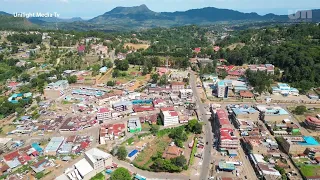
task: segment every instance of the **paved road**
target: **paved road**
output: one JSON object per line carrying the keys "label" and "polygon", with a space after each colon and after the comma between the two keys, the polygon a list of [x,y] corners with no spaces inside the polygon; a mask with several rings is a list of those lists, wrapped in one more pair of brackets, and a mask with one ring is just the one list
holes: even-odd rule
{"label": "paved road", "polygon": [[190,77],[190,85],[193,91],[196,102],[198,108],[199,116],[205,124],[204,129],[205,134],[205,138],[208,143],[208,145],[205,145],[204,151],[203,154],[203,161],[199,179],[202,180],[208,179],[209,168],[211,157],[211,151],[213,143],[212,141],[213,137],[212,128],[210,124],[209,123],[208,117],[204,114],[206,114],[205,105],[207,104],[202,103],[200,97],[200,93],[199,95],[198,90],[196,84],[197,78],[194,72],[192,71],[191,70]]}

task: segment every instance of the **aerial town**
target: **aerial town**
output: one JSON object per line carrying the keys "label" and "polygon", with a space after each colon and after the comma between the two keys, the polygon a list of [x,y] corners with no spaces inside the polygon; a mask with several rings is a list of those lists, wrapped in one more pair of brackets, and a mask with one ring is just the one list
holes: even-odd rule
{"label": "aerial town", "polygon": [[[152,180],[181,180],[320,180],[320,63],[319,24],[262,26],[244,30],[241,22],[238,26],[230,25],[204,26],[186,26],[125,32],[85,31],[72,31],[37,29],[22,31],[11,28],[0,29],[0,179],[11,180],[35,180],[39,179],[52,180]],[[0,25],[3,18],[12,16],[0,14]],[[64,25],[56,23],[57,28]],[[35,19],[31,19],[29,23],[34,23]],[[307,46],[304,41],[311,42]]]}

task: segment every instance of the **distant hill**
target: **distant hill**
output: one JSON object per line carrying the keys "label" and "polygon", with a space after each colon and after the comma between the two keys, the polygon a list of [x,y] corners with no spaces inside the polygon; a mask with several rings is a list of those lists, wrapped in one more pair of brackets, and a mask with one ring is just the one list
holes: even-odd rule
{"label": "distant hill", "polygon": [[[212,7],[208,7],[199,9],[193,9],[185,11],[167,12],[155,12],[151,10],[145,5],[144,5],[129,7],[117,7],[103,14],[86,21],[80,18],[63,19],[57,18],[29,18],[27,21],[31,23],[36,24],[43,28],[53,29],[57,28],[67,30],[85,30],[114,31],[133,30],[160,27],[167,27],[187,25],[195,24],[196,25],[208,25],[223,22],[221,23],[226,23],[259,22],[281,22],[285,23],[290,22],[298,22],[302,21],[315,22],[320,22],[320,10],[312,10],[312,19],[292,18],[290,19],[288,15],[283,15],[267,14],[262,16],[256,13],[245,13],[228,9],[221,9]],[[0,12],[1,13],[8,15],[8,13]],[[290,17],[296,17],[295,15]]]}
{"label": "distant hill", "polygon": [[0,12],[0,29],[31,29],[38,28],[38,25],[31,23],[28,19],[19,17],[15,17],[11,14],[1,11]]}

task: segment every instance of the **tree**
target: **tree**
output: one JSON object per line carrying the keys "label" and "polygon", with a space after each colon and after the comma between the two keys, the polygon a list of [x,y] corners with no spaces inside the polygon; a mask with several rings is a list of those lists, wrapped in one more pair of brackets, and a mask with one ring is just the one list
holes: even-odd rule
{"label": "tree", "polygon": [[24,73],[20,75],[20,77],[21,81],[25,82],[29,82],[30,80],[30,75],[26,73]]}
{"label": "tree", "polygon": [[187,130],[191,132],[192,132],[195,126],[195,125],[199,122],[195,119],[188,121],[188,125],[186,127]]}
{"label": "tree", "polygon": [[159,83],[160,86],[167,85],[168,81],[167,78],[168,80],[167,75],[166,76],[165,74],[161,76]]}
{"label": "tree", "polygon": [[298,106],[297,106],[294,111],[295,114],[300,115],[304,114],[307,110],[306,106],[302,105]]}
{"label": "tree", "polygon": [[157,82],[159,79],[159,75],[156,73],[151,75],[152,83],[157,83]]}
{"label": "tree", "polygon": [[182,167],[186,165],[187,161],[185,157],[186,156],[181,155],[175,158],[172,158],[171,161],[172,163],[179,167]]}
{"label": "tree", "polygon": [[152,134],[156,135],[160,128],[160,126],[158,125],[151,125],[151,126],[150,130]]}
{"label": "tree", "polygon": [[194,126],[193,131],[195,134],[201,134],[202,132],[202,125],[199,123],[198,123]]}
{"label": "tree", "polygon": [[76,83],[77,81],[77,76],[75,75],[74,75],[67,77],[67,79],[69,84]]}
{"label": "tree", "polygon": [[0,54],[0,62],[4,60],[4,55],[2,54]]}
{"label": "tree", "polygon": [[126,60],[115,60],[116,69],[118,69],[122,71],[127,71],[129,67],[129,63],[128,60],[124,59]]}
{"label": "tree", "polygon": [[108,81],[107,84],[107,86],[114,86],[115,85],[115,81]]}
{"label": "tree", "polygon": [[228,74],[226,70],[224,68],[222,71],[221,69],[220,75],[222,79],[225,79]]}
{"label": "tree", "polygon": [[130,180],[132,179],[129,171],[126,169],[122,167],[120,167],[116,169],[111,175],[110,180]]}
{"label": "tree", "polygon": [[120,146],[117,151],[116,156],[121,160],[125,160],[127,155],[127,151],[125,147],[124,146]]}
{"label": "tree", "polygon": [[111,68],[113,67],[113,63],[111,61],[107,61],[106,63],[106,67]]}
{"label": "tree", "polygon": [[120,76],[120,71],[117,69],[115,69],[112,74],[112,77],[115,78]]}

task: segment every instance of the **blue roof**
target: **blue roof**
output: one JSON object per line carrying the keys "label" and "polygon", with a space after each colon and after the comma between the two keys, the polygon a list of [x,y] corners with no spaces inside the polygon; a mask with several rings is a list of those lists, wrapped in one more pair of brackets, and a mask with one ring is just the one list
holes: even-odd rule
{"label": "blue roof", "polygon": [[107,169],[106,172],[107,174],[111,174],[113,171],[111,169]]}
{"label": "blue roof", "polygon": [[257,110],[251,107],[247,108],[239,107],[241,108],[232,108],[232,109],[235,114],[235,115],[244,114],[252,114],[257,112]]}
{"label": "blue roof", "polygon": [[302,138],[306,141],[305,142],[299,143],[297,144],[304,145],[319,145],[319,143],[311,136],[305,136]]}
{"label": "blue roof", "polygon": [[223,162],[219,162],[219,169],[226,170],[235,170],[235,165],[230,163]]}
{"label": "blue roof", "polygon": [[108,68],[106,67],[101,67],[99,71],[102,72],[106,72]]}
{"label": "blue roof", "polygon": [[142,176],[141,176],[138,174],[136,174],[135,177],[135,179],[142,180],[146,180],[146,178]]}
{"label": "blue roof", "polygon": [[129,153],[128,156],[128,157],[132,157],[133,156],[137,153],[138,153],[138,150],[135,149]]}

